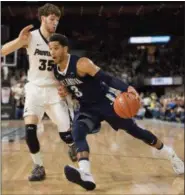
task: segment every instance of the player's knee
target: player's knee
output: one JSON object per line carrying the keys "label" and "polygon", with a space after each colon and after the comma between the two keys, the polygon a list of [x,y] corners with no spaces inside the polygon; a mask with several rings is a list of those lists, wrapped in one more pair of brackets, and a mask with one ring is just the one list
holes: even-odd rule
{"label": "player's knee", "polygon": [[77,121],[73,126],[72,130],[72,134],[74,141],[77,141],[81,140],[86,139],[86,137],[88,133],[89,129],[87,125],[83,122],[79,121]]}
{"label": "player's knee", "polygon": [[81,152],[85,151],[89,152],[89,148],[88,144],[86,140],[86,137],[88,133],[89,129],[88,127],[84,122],[78,121],[78,123],[77,121],[73,127],[72,132],[72,133],[75,144],[76,144],[77,152]]}
{"label": "player's knee", "polygon": [[[35,115],[27,115],[29,116],[25,116],[24,119],[25,124],[37,124],[39,121],[39,117]],[[25,110],[26,112],[26,107]]]}
{"label": "player's knee", "polygon": [[37,136],[37,125],[31,124],[27,124],[26,127],[26,142],[31,153],[35,154],[35,153],[39,152],[40,148],[40,146]]}
{"label": "player's knee", "polygon": [[59,132],[60,138],[67,144],[71,144],[75,141],[73,141],[72,132],[70,131],[66,131],[68,132]]}

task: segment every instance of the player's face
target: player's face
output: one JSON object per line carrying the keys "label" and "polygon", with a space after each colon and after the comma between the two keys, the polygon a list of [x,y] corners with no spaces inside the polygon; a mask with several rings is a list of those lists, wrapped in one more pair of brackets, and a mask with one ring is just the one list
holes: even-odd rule
{"label": "player's face", "polygon": [[49,33],[54,33],[55,32],[58,25],[59,21],[60,18],[54,14],[50,15],[46,17],[43,17],[43,22],[46,29]]}
{"label": "player's face", "polygon": [[58,41],[52,41],[54,42],[49,42],[49,45],[50,53],[52,57],[55,64],[60,64],[64,59],[67,51],[65,47],[61,46]]}

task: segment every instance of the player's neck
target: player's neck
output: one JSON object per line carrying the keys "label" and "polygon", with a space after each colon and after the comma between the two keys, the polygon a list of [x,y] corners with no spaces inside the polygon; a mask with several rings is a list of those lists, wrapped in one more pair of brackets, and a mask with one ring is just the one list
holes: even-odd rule
{"label": "player's neck", "polygon": [[61,71],[65,70],[68,64],[70,55],[68,54],[66,54],[65,58],[59,65]]}
{"label": "player's neck", "polygon": [[40,30],[42,34],[46,40],[49,40],[50,35],[51,37],[51,32],[50,34],[41,24]]}

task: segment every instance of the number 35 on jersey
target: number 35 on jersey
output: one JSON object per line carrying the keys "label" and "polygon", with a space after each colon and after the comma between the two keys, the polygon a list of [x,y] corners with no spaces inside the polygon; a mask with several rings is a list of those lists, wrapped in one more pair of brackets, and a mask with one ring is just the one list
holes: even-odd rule
{"label": "number 35 on jersey", "polygon": [[43,71],[47,70],[48,71],[52,71],[54,64],[55,63],[51,60],[41,59],[39,61],[40,63],[39,70]]}

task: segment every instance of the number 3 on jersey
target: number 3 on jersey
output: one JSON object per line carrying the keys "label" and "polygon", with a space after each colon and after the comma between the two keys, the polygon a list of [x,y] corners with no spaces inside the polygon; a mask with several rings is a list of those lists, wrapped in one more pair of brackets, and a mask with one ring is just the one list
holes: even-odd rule
{"label": "number 3 on jersey", "polygon": [[84,94],[80,91],[79,90],[76,86],[71,86],[70,89],[74,92],[76,97],[82,97],[83,95]]}
{"label": "number 3 on jersey", "polygon": [[53,65],[54,65],[52,60],[39,59],[41,60],[39,60],[40,62],[39,70],[43,71],[47,70],[48,71],[52,71],[53,67]]}

